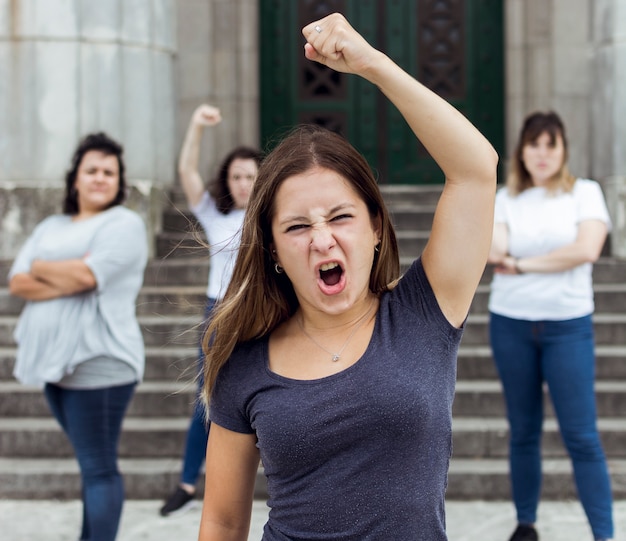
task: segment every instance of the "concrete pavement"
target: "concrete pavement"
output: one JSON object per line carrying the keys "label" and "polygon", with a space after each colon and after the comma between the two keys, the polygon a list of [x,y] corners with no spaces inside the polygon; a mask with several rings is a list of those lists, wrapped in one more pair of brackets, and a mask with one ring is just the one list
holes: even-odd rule
{"label": "concrete pavement", "polygon": [[[50,501],[0,500],[0,538],[4,541],[76,541],[81,514],[81,505],[79,501]],[[200,504],[181,515],[164,518],[159,516],[160,501],[132,500],[126,501],[118,541],[196,541],[201,508]],[[450,541],[507,541],[514,527],[514,512],[510,502],[452,501],[447,503],[448,534]],[[538,529],[542,541],[591,541],[592,537],[578,501],[562,502],[542,502],[539,511]],[[253,518],[249,541],[260,541],[268,509],[263,502],[256,501],[253,510]],[[615,502],[614,514],[616,529],[615,541],[626,541],[626,500]]]}

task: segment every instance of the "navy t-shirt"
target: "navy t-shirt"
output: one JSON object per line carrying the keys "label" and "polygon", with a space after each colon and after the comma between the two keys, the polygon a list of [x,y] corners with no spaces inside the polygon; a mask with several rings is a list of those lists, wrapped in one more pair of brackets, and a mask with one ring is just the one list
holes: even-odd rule
{"label": "navy t-shirt", "polygon": [[220,372],[211,401],[210,420],[231,431],[255,434],[268,484],[270,514],[264,529],[263,541],[327,540],[356,541],[446,541],[444,500],[451,447],[451,413],[456,376],[456,360],[462,330],[452,326],[441,312],[418,258],[392,291],[383,294],[372,337],[365,353],[355,364],[336,374],[316,380],[295,380],[275,374],[268,368],[268,338],[240,345]]}

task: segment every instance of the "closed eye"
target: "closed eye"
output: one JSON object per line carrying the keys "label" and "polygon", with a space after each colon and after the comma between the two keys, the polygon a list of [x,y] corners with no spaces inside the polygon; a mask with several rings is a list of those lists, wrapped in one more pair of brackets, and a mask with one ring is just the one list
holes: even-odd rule
{"label": "closed eye", "polygon": [[296,224],[288,227],[286,230],[288,232],[294,231],[302,229],[309,227],[308,225],[304,224]]}
{"label": "closed eye", "polygon": [[350,214],[342,214],[332,218],[330,221],[338,221],[348,219],[354,217]]}

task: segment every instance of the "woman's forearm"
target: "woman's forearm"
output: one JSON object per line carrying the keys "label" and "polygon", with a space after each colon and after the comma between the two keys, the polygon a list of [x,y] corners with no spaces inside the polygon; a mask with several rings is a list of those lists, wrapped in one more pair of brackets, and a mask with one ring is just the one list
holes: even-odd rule
{"label": "woman's forearm", "polygon": [[64,296],[62,292],[57,288],[50,284],[37,279],[31,273],[20,273],[13,276],[9,282],[9,291],[11,295],[30,301],[38,301],[49,300]]}
{"label": "woman's forearm", "polygon": [[51,286],[61,291],[63,295],[71,295],[94,289],[97,285],[95,277],[90,269],[82,259],[71,259],[69,260],[54,261],[38,260],[33,261],[30,272],[34,278]]}

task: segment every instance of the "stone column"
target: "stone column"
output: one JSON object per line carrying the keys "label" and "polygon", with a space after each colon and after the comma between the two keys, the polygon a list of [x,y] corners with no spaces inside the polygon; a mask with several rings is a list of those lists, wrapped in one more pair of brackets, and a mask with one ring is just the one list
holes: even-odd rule
{"label": "stone column", "polygon": [[160,228],[161,189],[171,184],[174,178],[175,142],[173,66],[175,50],[175,7],[172,0],[0,0],[0,259],[11,259],[35,226],[43,217],[61,210],[64,176],[77,141],[91,131],[104,131],[124,145],[130,193],[129,205],[139,211],[145,219],[152,238]]}
{"label": "stone column", "polygon": [[613,222],[613,231],[611,237],[611,255],[626,258],[626,125],[624,121],[626,117],[626,3],[621,0],[595,0],[593,14],[593,31],[595,48],[593,59],[594,72],[592,94],[592,165],[593,177],[602,183]]}
{"label": "stone column", "polygon": [[192,113],[199,104],[206,103],[214,104],[221,109],[223,122],[214,129],[205,130],[200,157],[200,170],[204,179],[215,173],[219,161],[234,147],[241,144],[259,146],[259,86],[258,59],[259,40],[258,33],[258,0],[186,0],[176,3],[178,26],[178,61],[176,65],[176,72],[178,107],[177,127],[178,137],[178,153]]}
{"label": "stone column", "polygon": [[506,83],[507,155],[511,154],[524,118],[530,113],[537,110],[555,110],[563,119],[569,136],[570,152],[569,166],[573,173],[579,176],[590,176],[590,95],[591,53],[593,46],[589,24],[589,15],[595,2],[591,0],[506,0],[505,8],[506,42]]}

